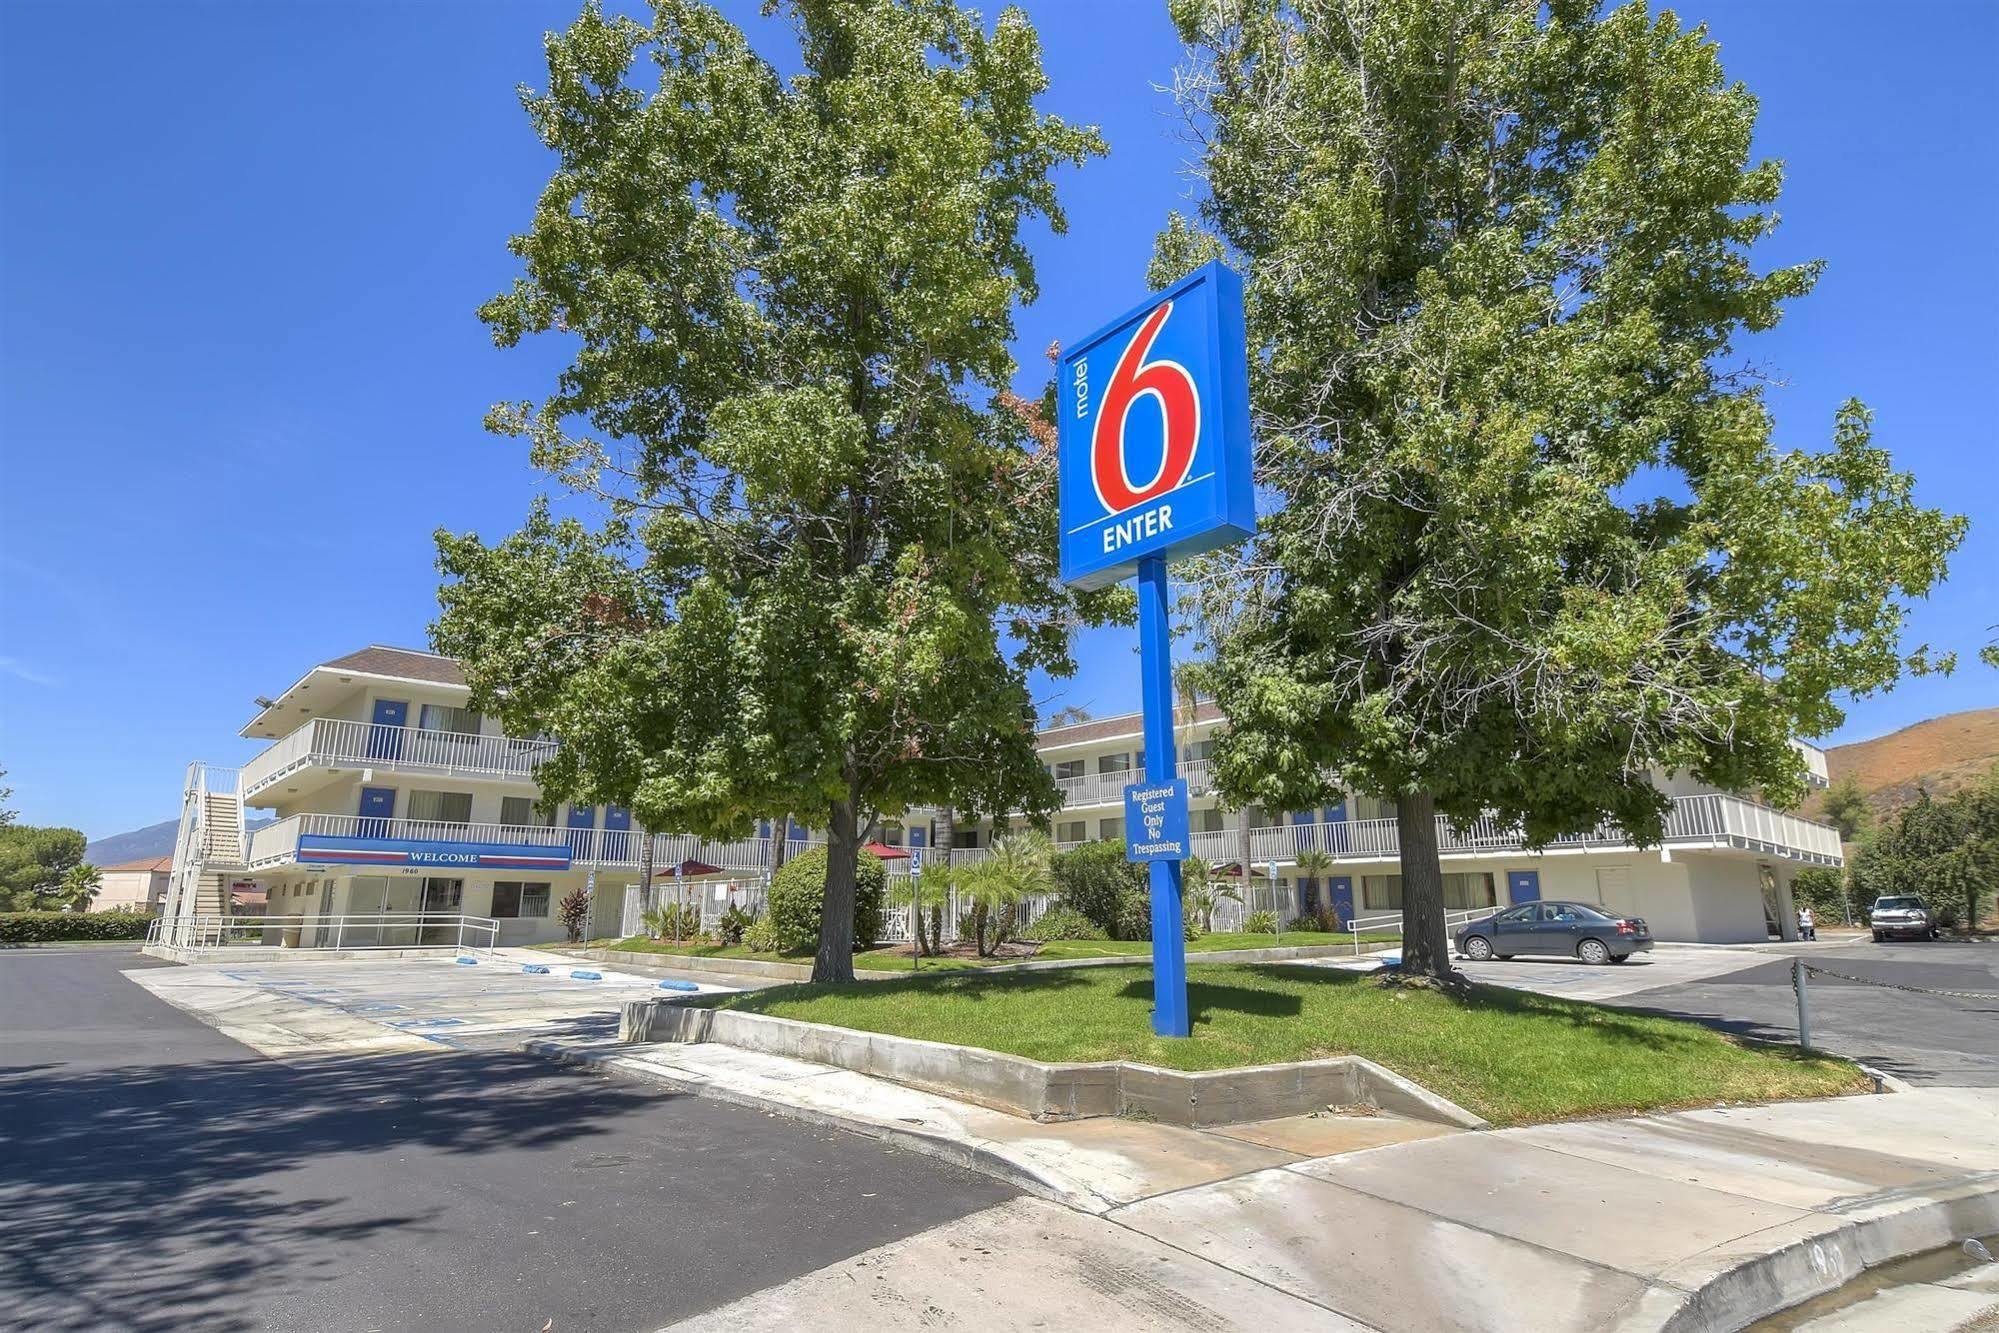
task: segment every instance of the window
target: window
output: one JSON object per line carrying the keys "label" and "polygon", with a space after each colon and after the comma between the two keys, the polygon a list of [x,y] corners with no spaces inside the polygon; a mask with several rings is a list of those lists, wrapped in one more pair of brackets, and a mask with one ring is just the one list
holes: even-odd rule
{"label": "window", "polygon": [[472,709],[438,704],[423,704],[419,714],[419,730],[477,735],[482,729],[482,716]]}
{"label": "window", "polygon": [[465,825],[470,823],[472,798],[470,793],[413,790],[408,793],[407,814],[410,819],[421,822],[432,822]]}
{"label": "window", "polygon": [[1444,874],[1444,903],[1447,911],[1460,911],[1496,906],[1496,878],[1489,872],[1453,872]]}
{"label": "window", "polygon": [[1538,908],[1531,904],[1506,911],[1493,918],[1497,921],[1512,924],[1528,924],[1535,918]]}
{"label": "window", "polygon": [[[1489,872],[1447,872],[1442,875],[1443,901],[1447,912],[1471,910],[1497,905],[1495,877]],[[1399,910],[1403,905],[1402,877],[1398,874],[1368,875],[1362,877],[1365,908],[1370,911]]]}
{"label": "window", "polygon": [[495,882],[494,887],[491,915],[497,918],[547,918],[552,888],[549,883],[515,882]]}
{"label": "window", "polygon": [[1226,825],[1224,812],[1218,807],[1212,807],[1191,811],[1190,816],[1193,832],[1219,833],[1225,830]]}
{"label": "window", "polygon": [[463,881],[458,879],[424,878],[423,883],[421,912],[456,912],[461,906]]}
{"label": "window", "polygon": [[1209,759],[1213,754],[1215,741],[1211,738],[1192,741],[1187,747],[1185,758],[1190,762],[1196,762]]}
{"label": "window", "polygon": [[1059,781],[1076,779],[1085,776],[1086,770],[1085,761],[1080,759],[1058,761],[1054,766],[1054,776]]}
{"label": "window", "polygon": [[1097,773],[1108,774],[1129,771],[1131,767],[1131,755],[1127,752],[1099,756],[1097,763]]}
{"label": "window", "polygon": [[1056,840],[1061,843],[1079,843],[1087,840],[1087,826],[1085,821],[1071,821],[1058,824],[1056,828]]}
{"label": "window", "polygon": [[1122,840],[1124,836],[1124,821],[1122,817],[1102,819],[1099,824],[1099,838],[1106,840]]}
{"label": "window", "polygon": [[1402,876],[1398,874],[1362,875],[1363,903],[1365,909],[1371,911],[1399,910],[1402,906]]}
{"label": "window", "polygon": [[880,834],[880,839],[885,846],[899,847],[903,845],[904,832],[900,825],[889,824],[882,827]]}
{"label": "window", "polygon": [[511,826],[548,827],[553,826],[553,814],[540,814],[536,809],[533,798],[514,796],[502,798],[500,823]]}

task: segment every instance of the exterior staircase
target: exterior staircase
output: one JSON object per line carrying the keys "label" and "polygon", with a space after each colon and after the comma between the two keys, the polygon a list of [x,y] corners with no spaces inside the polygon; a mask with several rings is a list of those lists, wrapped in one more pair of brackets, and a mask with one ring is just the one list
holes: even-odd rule
{"label": "exterior staircase", "polygon": [[182,813],[167,892],[156,942],[168,952],[191,943],[194,918],[225,916],[229,911],[228,883],[231,877],[246,868],[248,851],[239,771],[197,763],[189,765],[184,786]]}

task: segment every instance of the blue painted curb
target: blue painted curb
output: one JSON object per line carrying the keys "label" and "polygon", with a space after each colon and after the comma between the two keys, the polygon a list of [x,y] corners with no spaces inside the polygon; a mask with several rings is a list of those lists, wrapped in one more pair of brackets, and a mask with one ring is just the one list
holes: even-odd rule
{"label": "blue painted curb", "polygon": [[461,956],[455,959],[455,962],[460,965],[468,965],[475,966],[479,963],[476,958]]}
{"label": "blue painted curb", "polygon": [[547,965],[537,964],[523,964],[522,971],[528,974],[548,974],[550,969]]}
{"label": "blue painted curb", "polygon": [[602,974],[596,971],[580,969],[572,969],[569,975],[572,979],[587,980],[602,980]]}
{"label": "blue painted curb", "polygon": [[658,988],[690,992],[697,992],[699,988],[698,984],[685,981],[670,979],[663,979],[657,982]]}

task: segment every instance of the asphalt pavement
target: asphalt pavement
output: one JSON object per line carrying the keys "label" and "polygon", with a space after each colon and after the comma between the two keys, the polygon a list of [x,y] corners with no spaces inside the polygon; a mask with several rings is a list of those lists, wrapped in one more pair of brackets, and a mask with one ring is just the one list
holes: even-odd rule
{"label": "asphalt pavement", "polygon": [[498,1049],[290,1060],[267,1060],[153,996],[121,973],[160,965],[128,952],[41,949],[0,952],[0,1307],[9,1326],[42,1329],[543,1329],[652,1329],[1013,1197],[1001,1183],[854,1135],[555,1066]]}
{"label": "asphalt pavement", "polygon": [[[1814,975],[1807,982],[1814,1044],[1916,1084],[1970,1087],[1999,1087],[1999,997],[1999,985],[1999,944],[1963,940],[1856,945],[1800,952],[1809,964],[1863,980]],[[1797,1040],[1797,1009],[1790,958],[1778,956],[1724,975],[1637,991],[1603,1002],[1677,1017],[1694,1018],[1738,1035],[1788,1042]]]}

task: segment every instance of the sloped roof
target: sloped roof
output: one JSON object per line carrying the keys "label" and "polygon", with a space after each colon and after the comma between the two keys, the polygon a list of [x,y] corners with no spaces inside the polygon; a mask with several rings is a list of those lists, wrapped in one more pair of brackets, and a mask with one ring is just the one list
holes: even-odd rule
{"label": "sloped roof", "polygon": [[101,873],[136,873],[140,872],[163,873],[170,873],[172,869],[172,856],[136,860],[98,868]]}
{"label": "sloped roof", "polygon": [[[1143,713],[1133,712],[1059,727],[1042,728],[1037,734],[1037,745],[1043,748],[1091,742],[1141,733],[1143,728]],[[1194,722],[1200,723],[1222,720],[1221,709],[1211,700],[1201,700],[1196,704]],[[1176,707],[1176,725],[1182,723]]]}
{"label": "sloped roof", "polygon": [[325,668],[352,671],[458,686],[466,684],[462,668],[455,659],[423,651],[380,645],[371,645],[358,651],[322,664]]}

